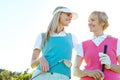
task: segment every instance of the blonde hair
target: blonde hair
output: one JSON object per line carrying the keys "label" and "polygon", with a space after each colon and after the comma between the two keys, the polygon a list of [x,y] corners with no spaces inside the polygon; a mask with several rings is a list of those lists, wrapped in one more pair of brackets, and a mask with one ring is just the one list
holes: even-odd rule
{"label": "blonde hair", "polygon": [[108,19],[108,17],[106,13],[101,11],[94,11],[90,14],[92,15],[96,15],[98,19],[100,24],[104,23],[103,24],[103,31],[109,26]]}
{"label": "blonde hair", "polygon": [[[41,47],[43,48],[44,47],[47,40],[48,40],[49,36],[55,33],[60,32],[61,28],[59,25],[59,20],[61,13],[62,12],[57,12],[59,13],[54,14],[52,19],[49,25],[48,26],[47,32],[45,34],[44,38],[43,38]],[[53,13],[57,10],[62,8],[66,8],[67,7],[60,6],[56,8],[55,9],[53,12]]]}

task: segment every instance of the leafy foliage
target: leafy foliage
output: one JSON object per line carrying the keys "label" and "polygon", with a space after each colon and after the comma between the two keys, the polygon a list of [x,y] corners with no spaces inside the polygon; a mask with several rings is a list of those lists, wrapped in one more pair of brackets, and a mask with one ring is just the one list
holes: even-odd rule
{"label": "leafy foliage", "polygon": [[23,73],[21,72],[14,72],[4,69],[0,69],[0,80],[30,80],[31,77],[33,73],[34,72],[28,73],[29,69],[26,69]]}

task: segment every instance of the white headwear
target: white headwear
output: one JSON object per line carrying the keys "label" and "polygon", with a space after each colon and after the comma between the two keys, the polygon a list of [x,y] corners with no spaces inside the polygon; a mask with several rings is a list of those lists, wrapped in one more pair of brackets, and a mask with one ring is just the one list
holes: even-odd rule
{"label": "white headwear", "polygon": [[77,19],[78,18],[78,14],[74,12],[73,13],[70,9],[66,8],[62,8],[57,10],[52,14],[54,15],[59,12],[71,13],[72,15],[72,19]]}

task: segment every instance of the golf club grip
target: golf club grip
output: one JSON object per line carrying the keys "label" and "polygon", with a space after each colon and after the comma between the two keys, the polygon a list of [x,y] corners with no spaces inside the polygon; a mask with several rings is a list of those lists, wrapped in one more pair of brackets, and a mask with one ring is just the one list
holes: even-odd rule
{"label": "golf club grip", "polygon": [[[104,54],[108,53],[107,52],[107,45],[104,45]],[[105,64],[103,64],[102,67],[102,72],[104,72],[104,68]]]}

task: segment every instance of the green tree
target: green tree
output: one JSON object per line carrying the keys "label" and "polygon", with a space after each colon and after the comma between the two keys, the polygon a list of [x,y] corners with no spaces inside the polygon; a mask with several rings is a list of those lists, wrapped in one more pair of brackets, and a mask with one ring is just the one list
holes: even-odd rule
{"label": "green tree", "polygon": [[0,69],[0,80],[30,80],[31,76],[32,76],[33,72],[29,73],[29,71],[28,73],[29,69],[27,69],[24,71],[22,72],[24,73],[20,72],[13,72],[8,70],[2,69]]}

